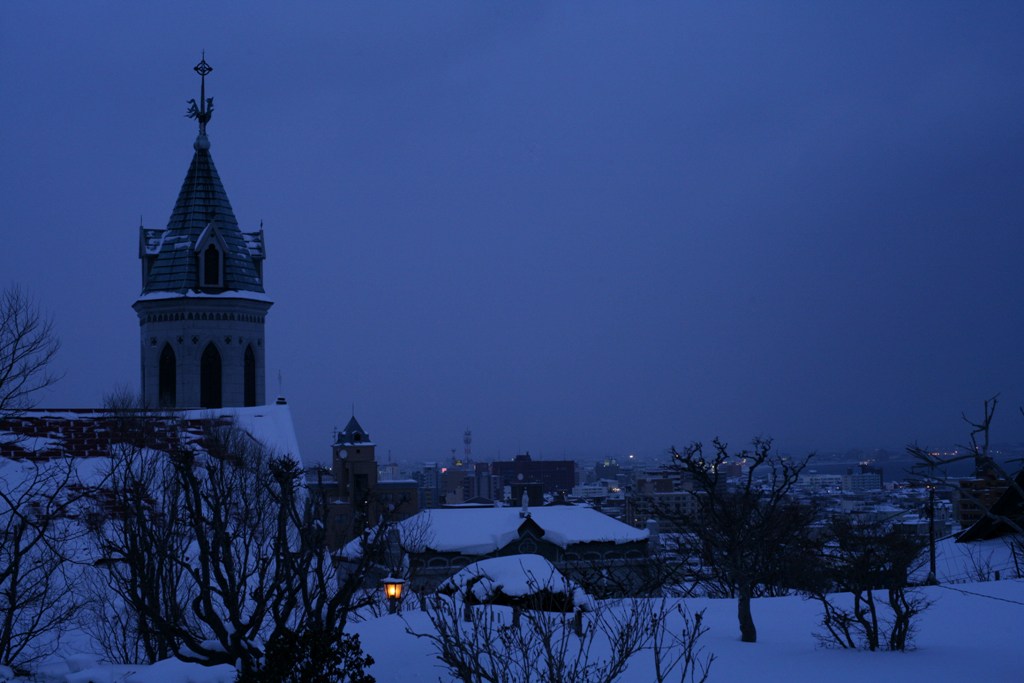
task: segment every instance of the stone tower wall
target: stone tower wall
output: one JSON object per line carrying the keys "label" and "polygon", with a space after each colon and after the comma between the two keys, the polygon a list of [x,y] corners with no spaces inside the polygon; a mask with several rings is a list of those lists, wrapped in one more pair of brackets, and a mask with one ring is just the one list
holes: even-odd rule
{"label": "stone tower wall", "polygon": [[211,341],[220,353],[222,366],[222,405],[227,408],[244,406],[244,355],[247,346],[251,345],[255,356],[255,391],[256,405],[266,404],[264,319],[271,302],[239,298],[201,297],[175,297],[166,299],[138,301],[134,307],[139,316],[141,336],[142,396],[148,406],[159,407],[159,362],[165,343],[171,343],[176,361],[176,408],[194,408],[200,406],[200,358]]}

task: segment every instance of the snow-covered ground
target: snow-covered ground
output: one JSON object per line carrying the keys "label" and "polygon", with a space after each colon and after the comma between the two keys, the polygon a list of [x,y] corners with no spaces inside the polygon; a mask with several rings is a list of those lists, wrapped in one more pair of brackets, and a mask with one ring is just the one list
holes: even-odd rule
{"label": "snow-covered ground", "polygon": [[[906,653],[853,651],[821,647],[812,634],[818,630],[819,609],[816,603],[796,597],[756,599],[752,607],[758,630],[758,643],[748,644],[739,641],[735,600],[687,599],[685,603],[691,611],[705,609],[705,623],[710,629],[701,642],[716,657],[709,680],[718,682],[753,681],[760,683],[875,683],[1008,682],[1021,680],[1024,656],[1020,641],[1024,628],[1024,579],[993,582],[956,584],[920,589],[934,604],[920,619],[915,650]],[[432,628],[425,614],[416,610],[353,624],[351,629],[360,635],[364,650],[376,660],[369,671],[380,683],[449,680],[427,640],[410,635],[406,629],[422,632]],[[171,661],[152,666],[94,666],[94,659],[69,649],[45,667],[47,683],[232,683],[235,673],[227,666],[208,668]],[[629,683],[646,683],[653,680],[651,657],[644,652],[634,658],[623,680]]]}
{"label": "snow-covered ground", "polygon": [[[1024,558],[1021,554],[1024,544],[1011,542],[1003,538],[967,543],[957,543],[954,536],[939,540],[936,544],[936,574],[942,584],[993,580],[1000,576],[1006,578],[1018,576],[1024,568]],[[929,568],[928,554],[926,550],[920,564],[912,576],[913,581],[923,582],[927,576]]]}
{"label": "snow-covered ground", "polygon": [[[709,681],[756,681],[760,683],[869,683],[1008,682],[1021,680],[1024,663],[1021,635],[1024,631],[1024,580],[1015,580],[923,588],[922,592],[935,603],[921,618],[915,650],[906,653],[853,651],[821,647],[812,634],[818,630],[819,609],[817,603],[796,597],[757,599],[752,606],[758,630],[757,644],[740,643],[734,600],[690,599],[685,602],[691,611],[706,609],[705,622],[710,629],[701,642],[716,656]],[[369,670],[379,683],[448,680],[446,672],[435,658],[428,640],[406,634],[406,627],[419,632],[430,628],[429,620],[419,611],[358,623],[352,628],[360,634],[365,651],[377,661]],[[635,657],[623,681],[645,683],[653,680],[651,657],[642,654]]]}

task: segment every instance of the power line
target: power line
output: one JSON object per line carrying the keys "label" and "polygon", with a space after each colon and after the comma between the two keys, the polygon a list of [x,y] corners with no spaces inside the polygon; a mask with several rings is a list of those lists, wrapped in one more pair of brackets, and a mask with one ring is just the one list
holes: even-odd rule
{"label": "power line", "polygon": [[978,593],[940,584],[935,587],[958,592],[967,595],[975,596],[1009,603],[1017,605],[1024,606],[1024,602],[1022,602],[1005,598]]}

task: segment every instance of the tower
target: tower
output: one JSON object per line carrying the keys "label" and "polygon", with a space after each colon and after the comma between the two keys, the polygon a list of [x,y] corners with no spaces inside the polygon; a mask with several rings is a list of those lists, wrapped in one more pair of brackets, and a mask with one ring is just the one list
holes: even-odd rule
{"label": "tower", "polygon": [[142,397],[148,406],[168,408],[213,408],[261,405],[265,403],[265,369],[264,320],[272,302],[264,295],[262,265],[265,255],[263,230],[242,233],[212,159],[206,127],[213,113],[213,98],[205,97],[205,77],[213,70],[203,59],[194,69],[202,78],[199,104],[193,99],[187,115],[198,122],[198,135],[193,146],[194,154],[166,228],[140,228],[139,256],[142,263],[142,293],[133,306],[138,315],[141,332]]}
{"label": "tower", "polygon": [[350,501],[359,511],[368,514],[370,492],[377,486],[377,466],[375,458],[375,445],[353,415],[343,431],[339,433],[333,446],[332,470],[339,483],[339,494],[342,499]]}
{"label": "tower", "polygon": [[336,527],[329,530],[332,536],[343,541],[353,538],[369,524],[375,523],[380,515],[379,502],[375,493],[377,486],[377,464],[375,460],[375,445],[353,415],[343,431],[337,434],[335,442],[332,447],[332,472],[338,485],[330,510],[330,519]]}

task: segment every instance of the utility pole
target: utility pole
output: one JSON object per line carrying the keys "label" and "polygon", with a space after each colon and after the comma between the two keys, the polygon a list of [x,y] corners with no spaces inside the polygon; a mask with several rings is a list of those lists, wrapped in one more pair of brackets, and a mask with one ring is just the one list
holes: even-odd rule
{"label": "utility pole", "polygon": [[937,585],[936,568],[936,549],[935,526],[935,506],[934,502],[935,492],[935,485],[933,481],[926,484],[929,493],[928,502],[929,532],[929,538],[930,570],[927,579],[928,585]]}

